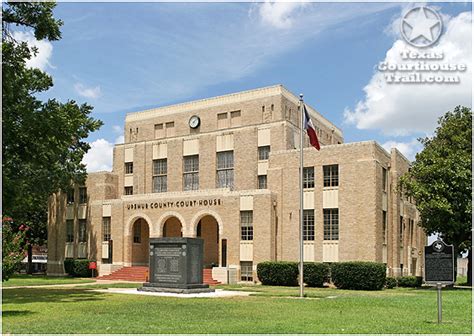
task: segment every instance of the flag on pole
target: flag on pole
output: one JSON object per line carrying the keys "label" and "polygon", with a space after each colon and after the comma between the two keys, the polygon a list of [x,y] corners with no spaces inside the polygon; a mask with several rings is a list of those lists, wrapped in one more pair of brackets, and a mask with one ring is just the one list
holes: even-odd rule
{"label": "flag on pole", "polygon": [[307,111],[305,104],[303,104],[304,114],[304,127],[309,137],[311,145],[318,150],[320,150],[320,146],[315,130],[315,128],[310,117],[308,112]]}

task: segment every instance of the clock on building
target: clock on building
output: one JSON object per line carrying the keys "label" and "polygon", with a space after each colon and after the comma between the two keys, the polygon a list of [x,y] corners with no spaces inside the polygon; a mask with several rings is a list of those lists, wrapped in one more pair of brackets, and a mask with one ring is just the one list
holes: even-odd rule
{"label": "clock on building", "polygon": [[198,127],[199,127],[200,123],[200,119],[197,115],[193,115],[189,120],[189,126],[194,129]]}

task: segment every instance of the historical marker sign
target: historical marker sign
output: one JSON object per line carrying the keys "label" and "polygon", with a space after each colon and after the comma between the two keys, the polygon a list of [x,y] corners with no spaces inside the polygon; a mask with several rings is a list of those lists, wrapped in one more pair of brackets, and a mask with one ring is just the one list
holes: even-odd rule
{"label": "historical marker sign", "polygon": [[425,282],[429,284],[454,284],[454,252],[453,245],[446,245],[442,240],[438,239],[429,246],[425,246],[424,252],[425,258]]}

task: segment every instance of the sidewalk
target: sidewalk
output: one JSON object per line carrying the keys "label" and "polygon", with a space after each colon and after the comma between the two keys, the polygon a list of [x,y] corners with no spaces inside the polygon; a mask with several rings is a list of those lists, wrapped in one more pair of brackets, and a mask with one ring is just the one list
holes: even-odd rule
{"label": "sidewalk", "polygon": [[83,286],[101,284],[106,284],[127,283],[143,283],[141,282],[128,281],[120,280],[96,280],[93,282],[85,283],[63,284],[38,285],[20,286],[2,287],[2,290],[6,289],[10,289],[31,288],[40,288],[59,287],[70,287]]}

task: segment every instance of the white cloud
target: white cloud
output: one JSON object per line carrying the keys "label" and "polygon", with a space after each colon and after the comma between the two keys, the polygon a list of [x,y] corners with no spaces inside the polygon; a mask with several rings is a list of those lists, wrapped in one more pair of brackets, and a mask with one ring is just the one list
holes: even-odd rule
{"label": "white cloud", "polygon": [[87,87],[84,85],[80,83],[75,83],[74,88],[78,94],[84,97],[92,99],[96,99],[100,97],[101,95],[101,90],[100,86],[92,87]]}
{"label": "white cloud", "polygon": [[293,17],[297,11],[306,5],[308,3],[302,2],[271,2],[267,0],[265,3],[261,4],[259,8],[259,13],[262,23],[282,29],[290,28],[293,23]]}
{"label": "white cloud", "polygon": [[121,135],[117,137],[115,141],[116,144],[123,144],[124,142],[124,137],[125,136]]}
{"label": "white cloud", "polygon": [[415,139],[414,139],[409,142],[404,142],[388,141],[382,144],[382,147],[389,152],[390,152],[391,148],[397,148],[405,157],[411,161],[414,161],[415,157],[416,154],[422,149],[422,145]]}
{"label": "white cloud", "polygon": [[87,153],[84,156],[82,163],[86,164],[88,172],[107,171],[111,171],[112,167],[113,149],[114,145],[108,141],[102,138],[90,143],[91,147]]}
{"label": "white cloud", "polygon": [[[438,44],[433,47],[424,49],[423,51],[439,53],[444,52],[444,59],[440,61],[430,61],[435,62],[463,64],[467,65],[467,71],[454,73],[460,76],[460,83],[454,84],[387,84],[383,72],[376,72],[364,90],[366,95],[364,100],[358,102],[354,109],[346,109],[344,113],[346,122],[354,124],[360,129],[380,129],[384,134],[398,136],[420,133],[429,134],[435,129],[438,117],[458,105],[471,106],[472,83],[471,14],[465,11],[454,18],[445,18],[446,32],[442,35]],[[387,52],[384,62],[403,64],[400,52],[409,49],[403,41],[397,40]]]}
{"label": "white cloud", "polygon": [[18,41],[26,42],[29,47],[37,47],[37,54],[30,59],[26,61],[26,66],[32,68],[38,68],[45,71],[47,67],[54,68],[49,62],[51,58],[53,49],[52,43],[46,40],[37,40],[31,32],[27,32],[15,31],[13,34],[13,38]]}
{"label": "white cloud", "polygon": [[120,135],[115,139],[115,144],[120,144],[124,143],[124,137],[123,133],[124,133],[123,127],[117,125],[113,125],[112,128],[113,132]]}

